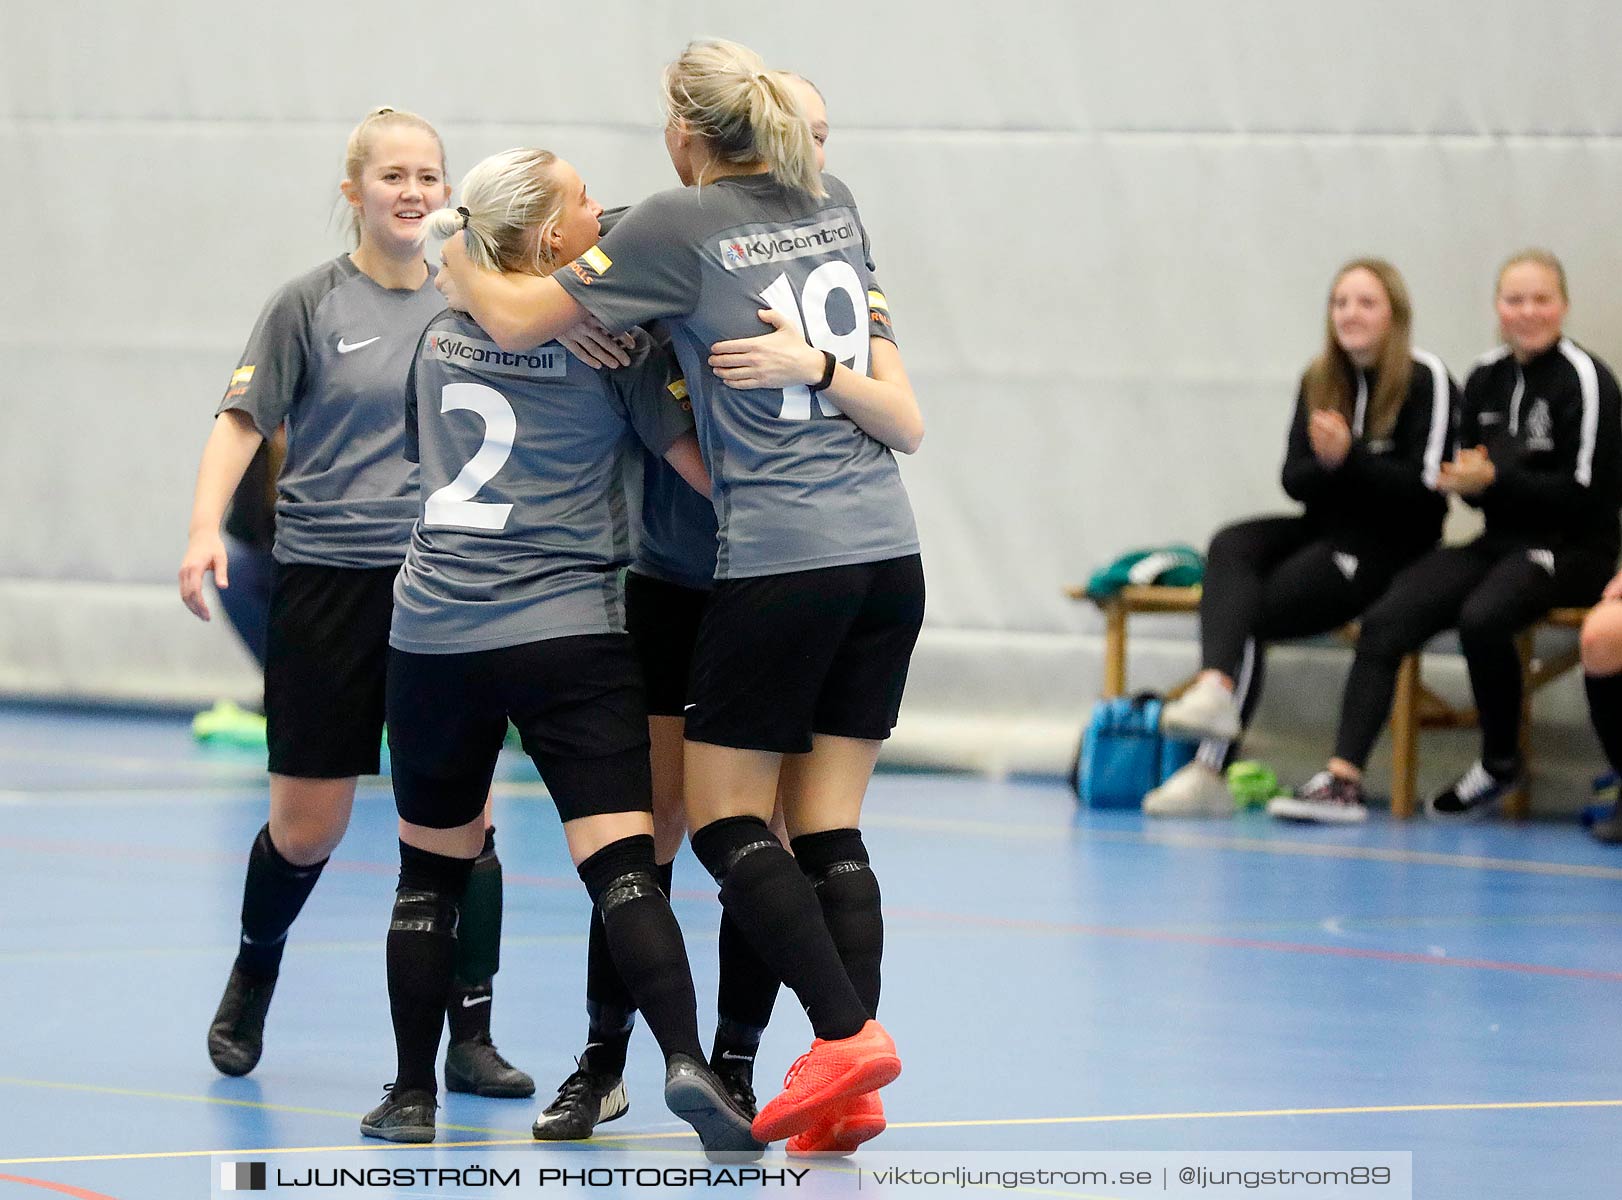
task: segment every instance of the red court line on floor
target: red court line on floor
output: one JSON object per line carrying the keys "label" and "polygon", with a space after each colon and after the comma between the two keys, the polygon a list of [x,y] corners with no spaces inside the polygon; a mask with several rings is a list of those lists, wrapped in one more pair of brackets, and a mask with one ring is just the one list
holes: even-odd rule
{"label": "red court line on floor", "polygon": [[9,1182],[35,1187],[69,1196],[79,1200],[116,1200],[116,1198],[64,1184],[16,1176],[0,1174],[0,1182]]}
{"label": "red court line on floor", "polygon": [[[1416,965],[1479,970],[1622,984],[1622,972],[1470,958],[1458,958],[1405,952],[1277,941],[1175,931],[993,917],[933,910],[886,907],[889,917],[974,926],[1133,940],[1175,943],[1292,954],[1358,959]],[[120,844],[0,837],[0,848],[37,853],[66,853],[126,859],[133,857],[170,861],[246,864],[247,855],[238,852],[169,850]],[[508,873],[503,878],[510,884],[572,890],[580,886],[577,879]],[[327,871],[393,876],[398,870],[396,865],[354,861],[335,861],[328,865]],[[672,898],[684,900],[710,898],[712,892],[677,889]]]}
{"label": "red court line on floor", "polygon": [[1275,941],[1173,931],[1001,918],[886,907],[886,916],[993,928],[1026,929],[1036,932],[1066,933],[1131,940],[1154,941],[1273,952],[1362,959],[1420,965],[1461,968],[1580,979],[1622,984],[1622,972],[1553,966],[1541,964],[1452,957],[1382,950]]}

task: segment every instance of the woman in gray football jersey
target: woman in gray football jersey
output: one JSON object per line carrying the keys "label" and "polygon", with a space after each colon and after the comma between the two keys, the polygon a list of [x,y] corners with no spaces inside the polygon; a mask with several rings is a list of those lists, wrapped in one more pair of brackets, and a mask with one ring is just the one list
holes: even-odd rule
{"label": "woman in gray football jersey", "polygon": [[[862,799],[881,743],[893,726],[924,605],[916,529],[892,452],[917,449],[924,425],[891,331],[887,304],[873,286],[859,214],[845,185],[817,171],[811,133],[794,93],[750,51],[726,42],[693,43],[665,72],[666,146],[684,187],[657,194],[633,209],[602,243],[547,280],[479,271],[452,245],[443,265],[451,286],[498,344],[517,351],[554,337],[589,313],[610,330],[665,319],[693,399],[720,526],[715,591],[703,618],[686,715],[686,804],[695,853],[720,883],[723,907],[805,1006],[818,1038],[753,1124],[763,1142],[791,1136],[791,1150],[841,1150],[884,1127],[874,1091],[900,1074],[894,1044],[876,1019],[883,931],[878,890],[858,828]],[[766,828],[780,787],[794,856]],[[759,334],[764,321],[774,332],[746,346],[732,344]]]}
{"label": "woman in gray football jersey", "polygon": [[[199,468],[189,539],[179,574],[181,598],[200,619],[210,619],[202,581],[212,571],[221,590],[229,586],[229,563],[220,528],[224,507],[258,448],[285,420],[289,439],[275,506],[274,575],[267,623],[265,689],[271,814],[249,851],[239,951],[208,1035],[209,1057],[224,1075],[244,1075],[256,1066],[287,934],[348,824],[358,776],[378,772],[393,580],[405,553],[415,509],[416,471],[402,456],[404,391],[408,364],[421,331],[442,306],[420,248],[422,222],[448,199],[442,143],[431,125],[417,115],[384,108],[369,114],[349,136],[341,191],[350,208],[356,248],[286,284],[265,306],[224,395]],[[469,906],[455,988],[441,1002],[453,1030],[445,1075],[453,1090],[510,1096],[532,1095],[534,1081],[500,1057],[490,1040],[490,980],[496,969],[500,922],[500,870],[491,833],[478,872],[479,905]]]}
{"label": "woman in gray football jersey", "polygon": [[[662,457],[643,455],[642,490],[634,558],[625,580],[626,625],[641,664],[649,713],[656,857],[667,894],[675,859],[686,832],[683,792],[685,705],[702,614],[714,587],[718,524],[710,499],[692,489]],[[535,1122],[535,1135],[551,1141],[587,1138],[596,1125],[625,1111],[623,1068],[636,1010],[608,952],[600,915],[594,909],[589,928],[586,983],[588,1035],[576,1069],[560,1085],[557,1096]],[[709,1061],[736,1100],[752,1113],[755,1109],[753,1063],[781,985],[732,919],[723,912],[717,942],[716,1030]],[[826,105],[813,83],[786,71],[783,76],[801,103],[811,129],[819,170],[825,165],[823,147],[829,132]],[[586,342],[565,341],[571,350],[591,365],[609,367],[628,364],[628,358],[599,334]],[[780,806],[769,825],[780,841],[788,843]],[[603,215],[605,233],[628,210],[620,209]],[[688,394],[678,369],[669,386]]]}
{"label": "woman in gray football jersey", "polygon": [[[395,590],[387,705],[394,788],[401,819],[401,873],[388,940],[388,980],[398,1056],[398,1074],[383,1102],[361,1122],[364,1135],[399,1141],[431,1141],[435,1134],[434,1066],[441,998],[450,982],[459,901],[482,840],[481,809],[509,720],[516,726],[559,811],[572,858],[602,918],[609,952],[666,1056],[665,1100],[699,1132],[706,1150],[759,1154],[749,1119],[702,1060],[693,985],[681,934],[656,874],[645,703],[635,653],[626,634],[618,572],[632,556],[624,478],[636,452],[630,435],[706,493],[709,488],[687,406],[668,390],[669,369],[644,335],[627,370],[598,373],[553,344],[507,353],[464,314],[449,311],[429,324],[414,361],[406,424],[407,455],[421,463],[421,506]],[[600,212],[572,167],[544,150],[519,149],[486,158],[463,181],[464,205],[431,218],[430,229],[469,249],[485,266],[545,276],[596,243]]]}

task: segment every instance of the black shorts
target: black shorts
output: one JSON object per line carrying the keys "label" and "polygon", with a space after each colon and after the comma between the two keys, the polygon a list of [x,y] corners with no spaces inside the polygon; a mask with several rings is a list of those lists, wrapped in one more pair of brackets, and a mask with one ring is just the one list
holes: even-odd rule
{"label": "black shorts", "polygon": [[399,568],[352,568],[276,563],[271,586],[266,643],[265,696],[269,771],[298,778],[346,778],[379,772],[393,584]]}
{"label": "black shorts", "polygon": [[688,697],[692,662],[702,616],[712,592],[656,579],[630,570],[625,579],[625,622],[641,665],[649,715],[682,717]]}
{"label": "black shorts", "polygon": [[686,739],[739,748],[803,754],[812,748],[812,733],[872,740],[887,739],[897,720],[909,664],[924,615],[925,590],[920,556],[719,582],[704,613],[692,673],[691,700],[686,716]]}
{"label": "black shorts", "polygon": [[392,780],[400,817],[413,824],[442,829],[468,824],[482,811],[510,717],[564,821],[597,814],[651,810],[649,742],[640,675],[629,638],[622,634],[592,634],[550,639],[499,649],[439,655],[390,650],[387,708]]}

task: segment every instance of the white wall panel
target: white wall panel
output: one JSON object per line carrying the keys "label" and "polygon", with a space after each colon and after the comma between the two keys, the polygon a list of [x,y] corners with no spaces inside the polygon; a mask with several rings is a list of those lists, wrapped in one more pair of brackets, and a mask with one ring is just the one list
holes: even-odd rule
{"label": "white wall panel", "polygon": [[862,96],[864,127],[1168,131],[1602,134],[1622,132],[1622,114],[1605,87],[1614,73],[1616,13],[1605,0],[1561,0],[1535,9],[1513,0],[1371,0],[1348,6],[1313,0],[1164,0],[1134,5],[1112,0],[1011,0],[993,5],[904,0],[792,8],[739,0],[616,0],[569,8],[501,0],[457,6],[413,0],[384,4],[284,0],[276,5],[178,0],[159,6],[79,0],[32,6],[9,0],[0,62],[6,82],[5,114],[33,119],[336,120],[395,96],[449,120],[643,124],[654,120],[656,72],[683,40],[704,33],[740,39],[844,96]]}
{"label": "white wall panel", "polygon": [[242,663],[166,598],[179,554],[197,456],[217,394],[262,301],[275,286],[341,247],[328,222],[346,129],[379,101],[418,108],[441,125],[455,177],[481,155],[515,143],[547,144],[575,162],[600,200],[624,203],[672,182],[657,134],[657,71],[688,36],[732,35],[818,80],[832,108],[831,165],[857,192],[931,429],[921,454],[903,464],[926,544],[931,620],[909,711],[958,713],[963,678],[986,711],[1073,713],[1091,678],[1096,620],[1059,598],[1058,587],[1132,544],[1203,539],[1227,519],[1284,505],[1275,478],[1294,380],[1321,340],[1324,290],[1334,266],[1354,253],[1384,253],[1406,272],[1417,306],[1419,339],[1460,373],[1492,341],[1491,272],[1507,250],[1530,241],[1554,245],[1571,268],[1574,335],[1614,363],[1622,358],[1622,271],[1616,270],[1616,198],[1622,194],[1622,113],[1613,78],[1622,14],[1614,4],[1375,0],[1352,8],[1284,0],[875,5],[834,2],[803,11],[755,3],[437,4],[19,4],[6,0],[0,54],[0,154],[14,181],[0,196],[11,267],[0,305],[11,360],[0,394],[0,689],[158,695],[241,690]]}

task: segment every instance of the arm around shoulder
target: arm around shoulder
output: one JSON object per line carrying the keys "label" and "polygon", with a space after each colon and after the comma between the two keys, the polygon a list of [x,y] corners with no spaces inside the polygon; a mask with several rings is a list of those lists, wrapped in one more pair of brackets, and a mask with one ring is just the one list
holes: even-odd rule
{"label": "arm around shoulder", "polygon": [[443,247],[441,268],[461,304],[500,348],[509,352],[523,351],[553,339],[582,320],[587,312],[551,277],[483,270],[469,260],[460,236],[453,236]]}
{"label": "arm around shoulder", "polygon": [[[822,392],[862,430],[894,451],[911,454],[919,448],[924,434],[923,419],[897,347],[887,339],[873,334],[868,339],[870,377],[837,363]],[[810,346],[788,316],[771,308],[758,311],[762,321],[774,328],[769,334],[714,343],[707,361],[717,380],[737,390],[807,387],[823,383],[833,353]]]}
{"label": "arm around shoulder", "polygon": [[899,350],[893,342],[873,336],[870,340],[871,377],[859,374],[842,365],[837,366],[826,392],[855,423],[871,436],[897,452],[911,455],[920,448],[925,433],[924,420]]}

